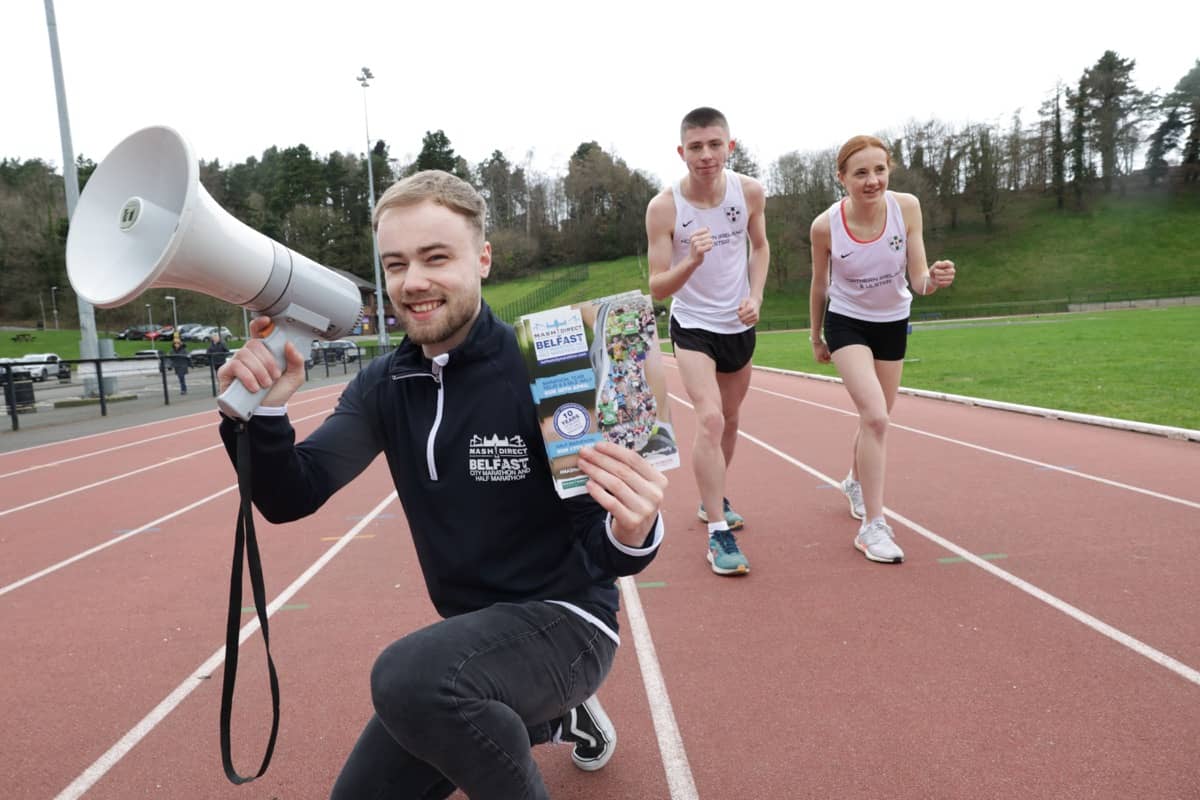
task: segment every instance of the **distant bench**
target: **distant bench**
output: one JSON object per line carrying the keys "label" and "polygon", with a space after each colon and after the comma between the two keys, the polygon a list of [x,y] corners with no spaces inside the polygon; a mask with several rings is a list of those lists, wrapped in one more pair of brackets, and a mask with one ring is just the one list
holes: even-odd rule
{"label": "distant bench", "polygon": [[18,333],[11,337],[13,342],[31,342],[35,340],[35,336],[33,334],[25,333]]}

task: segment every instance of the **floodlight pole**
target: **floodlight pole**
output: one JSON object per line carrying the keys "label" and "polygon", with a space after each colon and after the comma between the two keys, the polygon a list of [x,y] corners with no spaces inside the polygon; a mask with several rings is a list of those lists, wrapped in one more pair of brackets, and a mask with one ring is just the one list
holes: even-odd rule
{"label": "floodlight pole", "polygon": [[[63,156],[63,165],[68,221],[72,218],[79,199],[79,187],[74,150],[71,141],[70,129],[57,33],[56,19],[52,0],[44,0],[54,76]],[[98,340],[93,306],[76,292],[80,330],[80,357],[84,359],[98,358]]]}
{"label": "floodlight pole", "polygon": [[[384,309],[384,295],[382,287],[380,258],[375,234],[372,228],[371,235],[373,256],[377,318],[377,338],[381,353],[387,349],[389,345]],[[366,133],[367,145],[366,155],[369,187],[369,218],[373,216],[375,205],[371,142],[369,134],[369,123],[367,109],[367,97],[366,90],[369,86],[369,80],[375,78],[368,67],[363,67],[357,79],[363,89],[364,117],[364,129]]]}

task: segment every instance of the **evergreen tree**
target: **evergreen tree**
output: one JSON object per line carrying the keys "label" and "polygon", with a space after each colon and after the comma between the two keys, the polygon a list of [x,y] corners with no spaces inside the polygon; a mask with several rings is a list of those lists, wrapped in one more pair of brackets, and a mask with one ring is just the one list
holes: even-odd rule
{"label": "evergreen tree", "polygon": [[414,164],[416,171],[429,170],[442,170],[453,174],[459,166],[457,157],[444,131],[440,129],[434,132],[426,132],[422,144],[422,148]]}
{"label": "evergreen tree", "polygon": [[1182,124],[1188,128],[1188,135],[1183,147],[1182,161],[1184,182],[1200,182],[1200,59],[1196,64],[1179,82],[1172,93],[1165,98],[1164,104],[1168,109],[1173,108],[1177,110]]}
{"label": "evergreen tree", "polygon": [[1121,58],[1116,52],[1109,50],[1104,53],[1094,66],[1085,71],[1080,86],[1092,131],[1096,149],[1100,155],[1104,192],[1111,192],[1114,176],[1119,173],[1118,152],[1123,140],[1137,140],[1137,125],[1146,106],[1146,96],[1134,86],[1132,78],[1135,60]]}
{"label": "evergreen tree", "polygon": [[731,154],[726,167],[736,173],[756,178],[760,176],[760,167],[746,146],[739,140]]}
{"label": "evergreen tree", "polygon": [[1077,210],[1082,208],[1084,188],[1090,171],[1087,154],[1086,127],[1087,112],[1086,105],[1086,85],[1081,77],[1078,91],[1073,93],[1068,90],[1068,104],[1073,113],[1071,127],[1071,145],[1072,187]]}
{"label": "evergreen tree", "polygon": [[1062,209],[1065,203],[1065,146],[1063,134],[1060,96],[1060,92],[1057,87],[1054,99],[1051,158],[1052,176],[1052,186],[1056,201],[1057,208]]}
{"label": "evergreen tree", "polygon": [[1167,154],[1177,148],[1179,144],[1179,138],[1186,126],[1177,108],[1169,108],[1165,119],[1150,137],[1145,166],[1147,177],[1151,186],[1155,185],[1159,180],[1166,176],[1168,169]]}

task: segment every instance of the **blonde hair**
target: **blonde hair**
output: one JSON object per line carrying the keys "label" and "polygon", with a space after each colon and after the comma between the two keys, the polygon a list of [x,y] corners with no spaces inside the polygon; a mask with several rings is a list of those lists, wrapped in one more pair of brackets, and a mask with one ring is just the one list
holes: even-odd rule
{"label": "blonde hair", "polygon": [[837,158],[837,171],[839,175],[844,174],[848,159],[856,153],[870,147],[876,147],[884,151],[887,158],[889,170],[892,166],[892,160],[889,148],[885,143],[875,136],[859,135],[853,137],[846,142],[839,151]]}
{"label": "blonde hair", "polygon": [[470,184],[451,174],[440,170],[423,170],[394,183],[381,196],[374,210],[372,221],[373,229],[377,231],[380,218],[385,211],[391,208],[410,206],[426,201],[431,201],[463,216],[477,234],[478,243],[482,245],[484,238],[486,211],[486,204],[483,198]]}

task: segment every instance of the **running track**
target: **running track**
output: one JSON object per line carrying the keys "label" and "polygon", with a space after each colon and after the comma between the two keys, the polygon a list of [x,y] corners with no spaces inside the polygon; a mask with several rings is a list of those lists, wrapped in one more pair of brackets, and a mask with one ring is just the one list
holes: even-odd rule
{"label": "running track", "polygon": [[[898,399],[889,441],[889,514],[908,561],[899,567],[869,564],[850,544],[856,526],[833,482],[845,474],[854,417],[838,384],[759,370],[747,400],[729,493],[749,522],[741,540],[754,569],[748,578],[721,579],[708,572],[690,468],[673,470],[665,511],[669,537],[648,571],[622,583],[622,647],[601,695],[620,732],[617,756],[595,776],[576,772],[565,748],[539,748],[538,757],[554,798],[729,799],[740,798],[1195,798],[1200,796],[1200,636],[1195,564],[1200,535],[1200,444],[907,396]],[[279,528],[259,522],[275,658],[282,686],[282,726],[267,776],[240,789],[227,783],[220,765],[217,733],[225,607],[236,504],[233,473],[215,434],[215,411],[0,454],[0,783],[11,798],[323,798],[370,710],[365,678],[378,651],[401,634],[435,620],[382,459],[310,519]],[[258,767],[270,714],[260,636],[247,612],[234,721],[235,762],[243,775]],[[313,429],[335,403],[335,386],[305,391],[290,409],[300,436]],[[687,454],[695,420],[674,370],[668,369],[674,418]]]}

